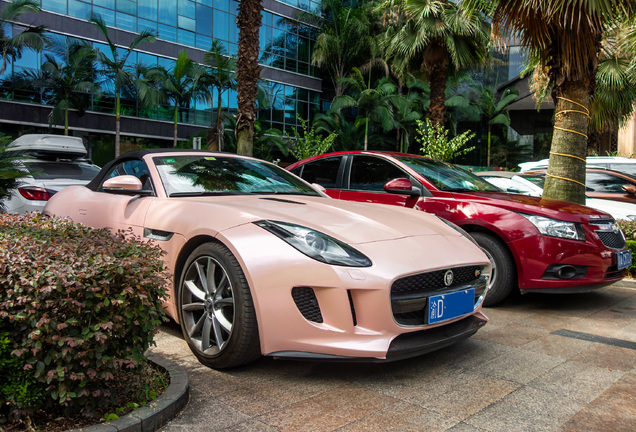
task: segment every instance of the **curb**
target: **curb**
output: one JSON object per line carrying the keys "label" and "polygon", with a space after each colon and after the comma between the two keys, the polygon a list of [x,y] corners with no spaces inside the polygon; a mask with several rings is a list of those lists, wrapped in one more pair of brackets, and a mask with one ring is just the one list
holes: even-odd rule
{"label": "curb", "polygon": [[132,412],[112,421],[83,428],[70,430],[65,432],[153,432],[173,418],[183,409],[189,398],[189,379],[184,369],[176,363],[166,359],[156,354],[148,354],[147,359],[169,372],[170,383],[167,389],[154,401]]}

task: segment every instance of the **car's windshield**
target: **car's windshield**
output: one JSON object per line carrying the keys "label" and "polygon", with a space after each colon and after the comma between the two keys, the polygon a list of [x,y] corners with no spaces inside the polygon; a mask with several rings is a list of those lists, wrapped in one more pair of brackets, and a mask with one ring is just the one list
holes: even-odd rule
{"label": "car's windshield", "polygon": [[541,176],[521,176],[525,179],[542,188],[544,187],[545,179],[545,177]]}
{"label": "car's windshield", "polygon": [[497,187],[471,173],[449,163],[423,158],[402,156],[396,158],[416,171],[439,189],[443,191],[471,192],[476,191],[486,191],[499,192],[502,190]]}
{"label": "car's windshield", "polygon": [[285,194],[320,195],[319,193],[287,171],[274,165],[256,160],[221,156],[177,155],[165,157],[155,157],[154,161],[168,196],[187,196],[229,194]]}
{"label": "car's windshield", "polygon": [[37,161],[36,161],[25,161],[24,165],[34,179],[43,180],[66,179],[91,181],[99,172],[100,168],[94,165],[88,163],[78,162]]}

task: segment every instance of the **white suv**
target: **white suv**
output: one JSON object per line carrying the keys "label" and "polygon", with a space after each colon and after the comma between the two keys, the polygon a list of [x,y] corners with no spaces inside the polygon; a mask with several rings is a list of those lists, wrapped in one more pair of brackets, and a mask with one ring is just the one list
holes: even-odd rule
{"label": "white suv", "polygon": [[[632,175],[636,175],[636,159],[622,157],[600,156],[586,157],[587,167],[610,169],[623,172]],[[537,169],[543,169],[547,168],[549,159],[544,159],[539,161],[520,163],[519,166],[521,172]]]}
{"label": "white suv", "polygon": [[24,170],[28,171],[29,176],[20,179],[18,187],[4,203],[7,213],[19,214],[36,211],[40,213],[50,197],[60,190],[68,186],[88,184],[101,169],[87,158],[87,151],[81,138],[57,135],[30,134],[21,136],[8,145],[7,151],[16,151],[25,157],[20,162]]}

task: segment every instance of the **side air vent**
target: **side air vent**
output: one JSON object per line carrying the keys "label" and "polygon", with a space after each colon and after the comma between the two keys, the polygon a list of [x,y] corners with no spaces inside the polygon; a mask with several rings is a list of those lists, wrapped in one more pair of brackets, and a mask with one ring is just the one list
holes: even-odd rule
{"label": "side air vent", "polygon": [[309,287],[294,287],[292,290],[292,297],[297,307],[306,320],[318,323],[323,323],[323,319],[318,302],[313,289]]}

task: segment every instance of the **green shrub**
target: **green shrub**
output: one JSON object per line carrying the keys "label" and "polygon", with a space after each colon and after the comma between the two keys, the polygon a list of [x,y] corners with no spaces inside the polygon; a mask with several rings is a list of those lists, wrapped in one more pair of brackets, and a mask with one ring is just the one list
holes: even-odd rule
{"label": "green shrub", "polygon": [[622,219],[616,221],[621,228],[623,232],[625,235],[626,239],[630,240],[636,240],[636,221],[630,220],[622,220]]}
{"label": "green shrub", "polygon": [[627,275],[631,278],[636,278],[636,240],[627,239],[627,247],[631,250],[632,258],[632,265],[627,268]]}
{"label": "green shrub", "polygon": [[1,384],[0,414],[10,411],[13,416],[32,408],[63,408],[65,413],[91,412],[94,408],[110,404],[109,385],[121,369],[134,370],[145,363],[144,353],[153,342],[154,329],[165,319],[161,304],[165,295],[165,276],[161,249],[127,233],[110,234],[109,230],[88,228],[65,219],[48,218],[36,215],[0,215],[0,334],[4,335],[0,359],[1,376],[6,377],[4,370],[15,370],[17,365],[24,372],[23,395],[15,395],[16,390]]}

